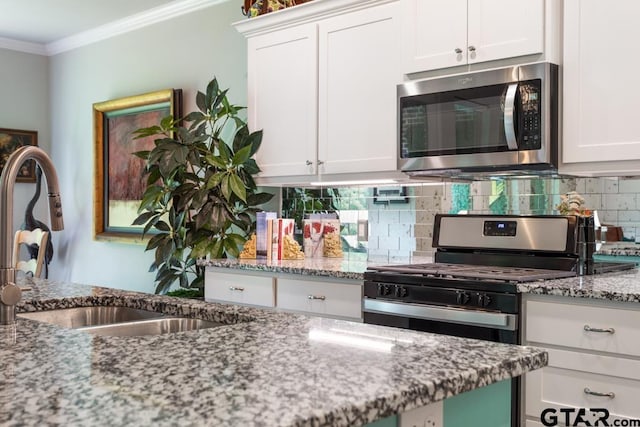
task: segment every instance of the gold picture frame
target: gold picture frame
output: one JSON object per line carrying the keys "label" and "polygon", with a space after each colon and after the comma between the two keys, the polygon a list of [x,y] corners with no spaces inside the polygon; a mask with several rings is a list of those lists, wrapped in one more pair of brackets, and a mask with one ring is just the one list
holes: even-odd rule
{"label": "gold picture frame", "polygon": [[155,137],[134,139],[132,132],[138,129],[159,124],[162,118],[171,115],[175,118],[180,118],[182,113],[182,91],[178,89],[166,89],[148,93],[106,101],[93,104],[95,169],[94,181],[94,239],[127,243],[144,243],[142,236],[143,226],[133,226],[132,222],[137,216],[137,210],[146,186],[145,165],[143,160],[133,155],[133,152],[152,149]]}

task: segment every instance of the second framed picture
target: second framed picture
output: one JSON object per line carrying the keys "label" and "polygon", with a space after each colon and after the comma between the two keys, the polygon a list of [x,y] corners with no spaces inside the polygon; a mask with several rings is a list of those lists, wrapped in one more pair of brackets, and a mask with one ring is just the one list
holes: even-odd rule
{"label": "second framed picture", "polygon": [[143,243],[142,234],[143,226],[132,226],[133,222],[138,215],[137,211],[146,187],[145,166],[144,161],[133,154],[138,151],[149,150],[153,147],[155,137],[134,139],[133,132],[138,129],[159,124],[162,118],[171,115],[176,119],[182,116],[182,91],[178,89],[166,89],[154,92],[97,103],[93,105],[95,150],[94,219],[94,239],[135,243]]}

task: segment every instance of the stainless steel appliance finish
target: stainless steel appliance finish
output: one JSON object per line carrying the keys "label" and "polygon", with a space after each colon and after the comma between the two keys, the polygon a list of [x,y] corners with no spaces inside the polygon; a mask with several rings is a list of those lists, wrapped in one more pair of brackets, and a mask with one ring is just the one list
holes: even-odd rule
{"label": "stainless steel appliance finish", "polygon": [[486,327],[509,330],[513,331],[517,329],[517,315],[476,310],[468,310],[452,307],[444,307],[425,304],[398,303],[372,299],[365,299],[364,304],[364,310],[368,313],[393,314],[418,319],[423,319],[455,323],[475,326]]}
{"label": "stainless steel appliance finish", "polygon": [[[633,264],[600,266],[592,261],[595,239],[592,218],[572,216],[464,215],[450,215],[438,214],[434,219],[433,246],[436,250],[434,263],[377,266],[369,268],[364,275],[364,322],[388,326],[515,344],[520,344],[520,311],[521,299],[517,289],[519,283],[571,277],[580,274],[592,274],[612,268],[634,268]],[[520,380],[514,379],[504,399],[511,402],[511,427],[520,426]]]}
{"label": "stainless steel appliance finish", "polygon": [[409,82],[397,85],[399,169],[411,175],[458,177],[483,175],[518,175],[534,173],[556,173],[558,162],[558,66],[550,63],[538,63],[505,68]]}
{"label": "stainless steel appliance finish", "polygon": [[457,216],[441,216],[439,230],[437,237],[437,247],[451,247],[488,249],[492,248],[499,249],[534,251],[566,252],[569,234],[575,229],[575,217],[567,216],[541,217],[519,217],[515,216],[489,219],[483,216]]}

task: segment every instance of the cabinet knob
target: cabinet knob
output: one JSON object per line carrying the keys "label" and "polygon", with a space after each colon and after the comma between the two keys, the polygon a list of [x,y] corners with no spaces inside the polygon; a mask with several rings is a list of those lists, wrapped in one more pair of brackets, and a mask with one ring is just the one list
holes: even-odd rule
{"label": "cabinet knob", "polygon": [[308,160],[306,160],[305,164],[308,166],[312,165],[313,163],[312,161]]}
{"label": "cabinet knob", "polygon": [[243,287],[239,287],[231,286],[230,285],[229,290],[233,291],[237,291],[241,292],[245,290]]}
{"label": "cabinet knob", "polygon": [[323,301],[327,298],[325,296],[321,295],[308,295],[308,297],[306,297],[310,300],[321,300]]}
{"label": "cabinet knob", "polygon": [[454,51],[456,54],[461,54],[463,52],[462,49],[458,48],[455,48]]}
{"label": "cabinet knob", "polygon": [[475,52],[476,50],[475,46],[471,45],[469,46],[468,47],[468,51],[471,52]]}
{"label": "cabinet knob", "polygon": [[324,161],[318,160],[317,163],[318,167],[319,166],[324,164]]}
{"label": "cabinet knob", "polygon": [[584,389],[584,393],[589,395],[603,397],[607,397],[612,399],[616,397],[614,392],[598,392],[590,390],[587,386]]}

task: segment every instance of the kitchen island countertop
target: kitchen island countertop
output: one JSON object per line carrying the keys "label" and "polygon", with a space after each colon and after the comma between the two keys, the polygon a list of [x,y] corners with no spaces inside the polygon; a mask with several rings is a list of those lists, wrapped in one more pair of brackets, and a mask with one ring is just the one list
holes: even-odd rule
{"label": "kitchen island countertop", "polygon": [[218,304],[67,283],[34,280],[19,306],[20,312],[89,305],[118,305],[152,310],[222,322],[226,326],[198,331],[153,336],[125,337],[95,336],[84,332],[19,318],[15,326],[1,326],[0,369],[0,425],[205,425],[228,426],[343,426],[360,425],[434,402],[545,366],[548,354],[542,349],[493,343],[336,320],[281,313],[240,306]]}

